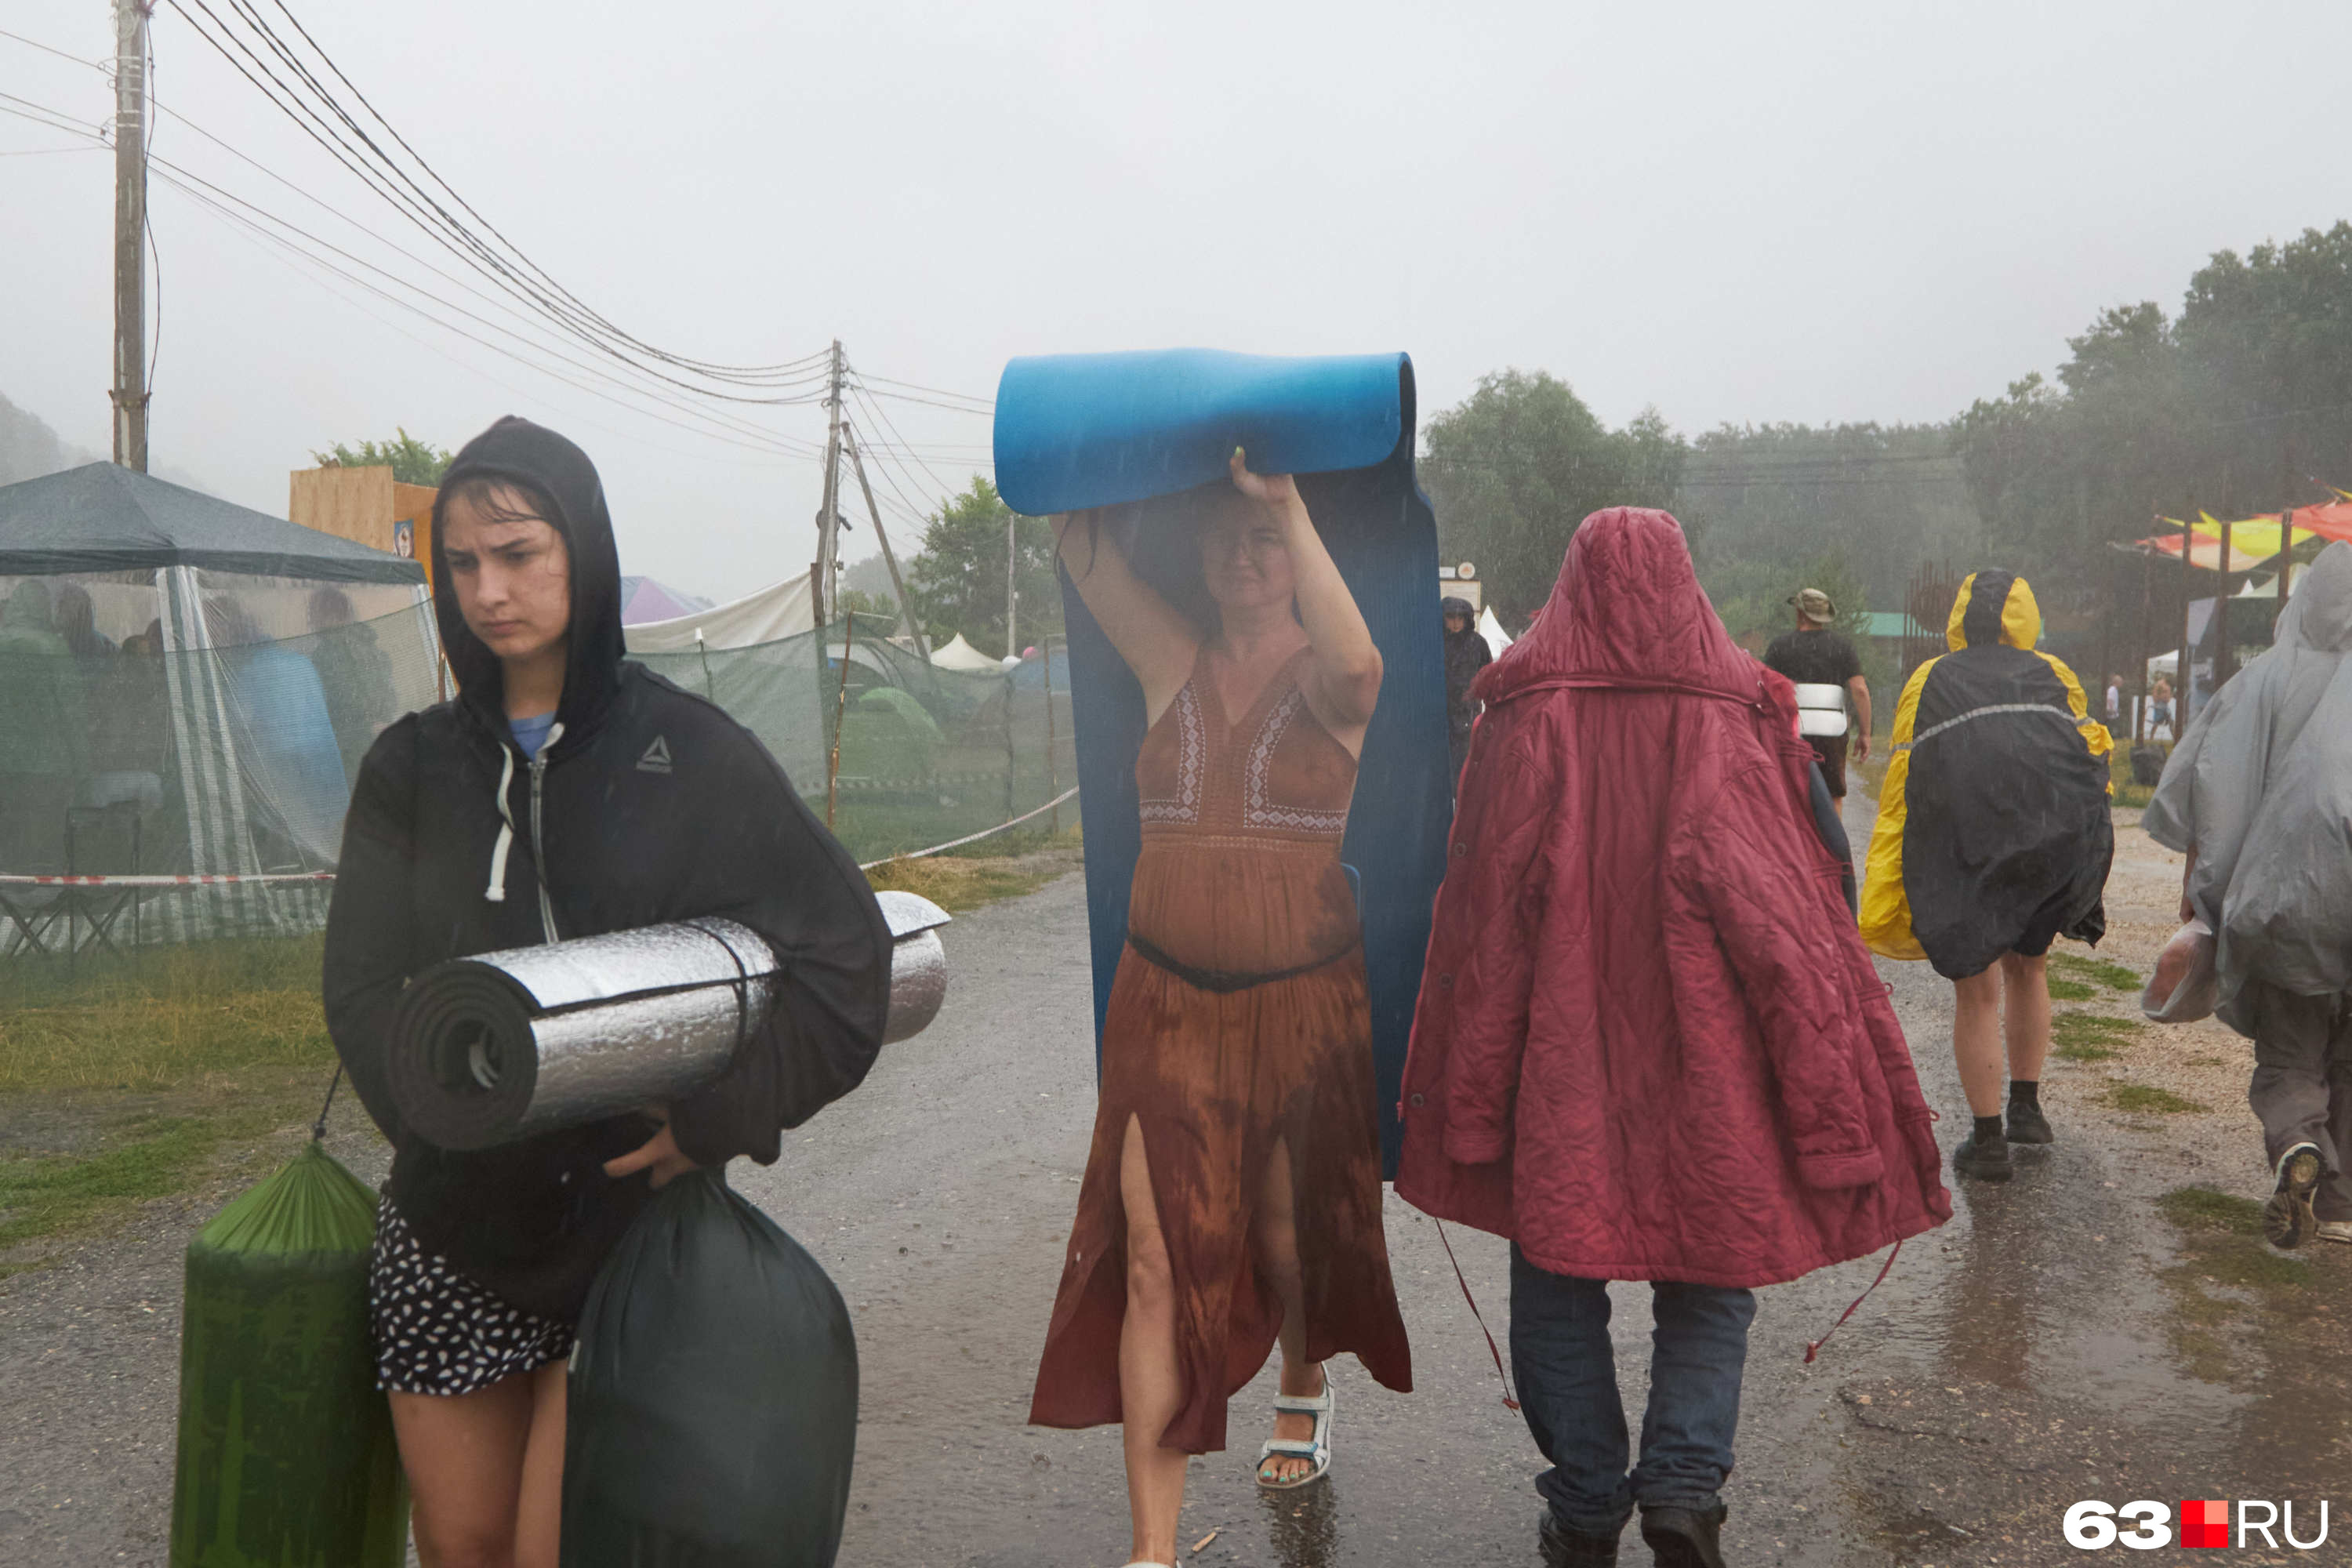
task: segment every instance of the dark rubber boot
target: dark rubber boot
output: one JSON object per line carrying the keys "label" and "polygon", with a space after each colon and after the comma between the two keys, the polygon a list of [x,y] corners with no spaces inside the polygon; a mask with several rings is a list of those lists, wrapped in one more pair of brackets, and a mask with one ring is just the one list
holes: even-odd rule
{"label": "dark rubber boot", "polygon": [[1588,1534],[1567,1526],[1553,1510],[1547,1509],[1539,1529],[1539,1546],[1545,1568],[1614,1568],[1619,1560],[1619,1533],[1601,1536]]}
{"label": "dark rubber boot", "polygon": [[2011,1101],[2007,1108],[2006,1139],[2009,1143],[2025,1145],[2047,1145],[2054,1142],[2054,1133],[2038,1103]]}
{"label": "dark rubber boot", "polygon": [[2280,1160],[2275,1191],[2263,1208],[2263,1225],[2267,1240],[2283,1250],[2299,1247],[2315,1235],[2318,1226],[2313,1209],[2313,1196],[2324,1173],[2319,1151],[2313,1143],[2302,1142],[2290,1149]]}
{"label": "dark rubber boot", "polygon": [[1643,1542],[1651,1547],[1657,1568],[1726,1568],[1719,1543],[1720,1528],[1728,1510],[1721,1502],[1706,1510],[1674,1506],[1644,1507],[1641,1510],[1641,1531]]}
{"label": "dark rubber boot", "polygon": [[2005,1137],[1981,1139],[1972,1136],[1958,1147],[1952,1158],[1952,1167],[1956,1174],[1990,1182],[2007,1182],[2014,1175],[2014,1165]]}

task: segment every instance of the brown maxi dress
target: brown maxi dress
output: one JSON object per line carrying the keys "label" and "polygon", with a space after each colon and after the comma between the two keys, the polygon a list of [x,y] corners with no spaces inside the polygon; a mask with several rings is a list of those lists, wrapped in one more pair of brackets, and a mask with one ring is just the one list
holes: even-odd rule
{"label": "brown maxi dress", "polygon": [[1287,1148],[1304,1290],[1307,1352],[1314,1362],[1351,1351],[1383,1385],[1410,1390],[1410,1357],[1384,1246],[1368,997],[1357,906],[1339,856],[1358,763],[1310,712],[1298,684],[1303,649],[1229,727],[1214,681],[1201,666],[1141,743],[1137,763],[1142,835],[1129,908],[1130,941],[1116,975],[1104,1026],[1097,1117],[1069,1248],[1033,1400],[1032,1423],[1073,1428],[1121,1421],[1118,1351],[1127,1292],[1120,1152],[1130,1117],[1139,1125],[1175,1282],[1177,1352],[1185,1396],[1160,1443],[1193,1454],[1224,1447],[1227,1400],[1264,1366],[1280,1329],[1280,1300],[1259,1271],[1253,1224],[1273,1156]]}

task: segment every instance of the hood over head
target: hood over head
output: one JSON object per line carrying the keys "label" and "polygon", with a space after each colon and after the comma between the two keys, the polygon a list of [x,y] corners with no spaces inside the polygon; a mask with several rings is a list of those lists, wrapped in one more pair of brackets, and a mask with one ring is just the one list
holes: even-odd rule
{"label": "hood over head", "polygon": [[[571,604],[567,674],[557,716],[567,739],[586,733],[602,716],[617,689],[624,648],[617,551],[600,478],[588,456],[568,438],[519,416],[507,416],[465,445],[444,474],[434,509],[433,549],[436,583],[448,583],[442,521],[453,489],[467,478],[496,478],[529,486],[548,500],[554,513],[546,520],[565,537],[569,556]],[[497,656],[466,626],[454,590],[445,589],[435,595],[436,614],[446,655],[461,688],[461,700],[491,722],[495,733],[503,735],[502,668]]]}
{"label": "hood over head", "polygon": [[1988,569],[1970,574],[1962,583],[1948,619],[1947,635],[1948,649],[1956,652],[1965,647],[2003,645],[2028,651],[2037,647],[2042,626],[2037,603],[2027,580],[2006,569]]}
{"label": "hood over head", "polygon": [[47,632],[53,629],[53,607],[47,586],[37,579],[28,578],[20,583],[0,607],[0,626],[24,630]]}
{"label": "hood over head", "polygon": [[1620,506],[1596,512],[1586,518],[1570,541],[1556,586],[1530,629],[1481,674],[1473,693],[1486,703],[1501,702],[1524,690],[1552,684],[1687,686],[1752,700],[1762,668],[1734,643],[1697,581],[1685,535],[1677,521],[1664,510]]}
{"label": "hood over head", "polygon": [[1442,598],[1440,607],[1443,616],[1461,616],[1475,622],[1476,615],[1467,601],[1460,597],[1449,595]]}
{"label": "hood over head", "polygon": [[2327,546],[2291,584],[2289,605],[2281,616],[2276,636],[2279,642],[2292,641],[2319,652],[2352,652],[2352,542],[2339,541]]}

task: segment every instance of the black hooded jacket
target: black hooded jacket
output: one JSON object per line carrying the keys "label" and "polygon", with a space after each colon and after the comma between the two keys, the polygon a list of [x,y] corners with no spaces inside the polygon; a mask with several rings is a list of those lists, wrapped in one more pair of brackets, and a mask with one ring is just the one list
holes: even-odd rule
{"label": "black hooded jacket", "polygon": [[1444,630],[1448,721],[1457,769],[1466,751],[1470,731],[1480,707],[1470,694],[1471,684],[1492,658],[1490,647],[1476,626],[1476,616],[1466,600],[1448,595],[1440,602],[1443,615],[1459,615],[1468,623],[1463,631]]}
{"label": "black hooded jacket", "polygon": [[[725,915],[761,933],[784,965],[772,1016],[718,1079],[670,1109],[679,1148],[703,1165],[743,1154],[772,1163],[781,1134],[861,1082],[877,1051],[887,1007],[890,935],[864,875],[806,807],[761,742],[715,706],[623,659],[618,560],[600,480],[587,456],[564,437],[509,416],[466,446],[446,473],[441,493],[478,474],[525,482],[550,498],[569,547],[572,601],[568,672],[553,730],[535,762],[522,758],[506,726],[500,662],[465,626],[452,592],[436,597],[440,634],[462,695],[393,724],[368,751],[353,792],[325,942],[324,993],[328,1026],[361,1098],[396,1151],[388,1194],[424,1245],[512,1304],[543,1314],[575,1316],[601,1259],[648,1198],[645,1176],[612,1181],[599,1166],[650,1138],[656,1124],[635,1114],[472,1153],[426,1144],[401,1125],[384,1071],[388,1026],[408,978],[439,960],[698,916]],[[448,581],[436,509],[436,581]]]}

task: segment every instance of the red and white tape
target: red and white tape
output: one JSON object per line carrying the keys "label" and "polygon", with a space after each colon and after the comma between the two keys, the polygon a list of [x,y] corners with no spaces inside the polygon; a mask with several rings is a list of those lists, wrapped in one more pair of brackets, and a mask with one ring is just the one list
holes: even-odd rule
{"label": "red and white tape", "polygon": [[252,883],[332,881],[336,873],[329,872],[296,873],[191,875],[131,875],[0,874],[0,885],[17,886],[163,888]]}

